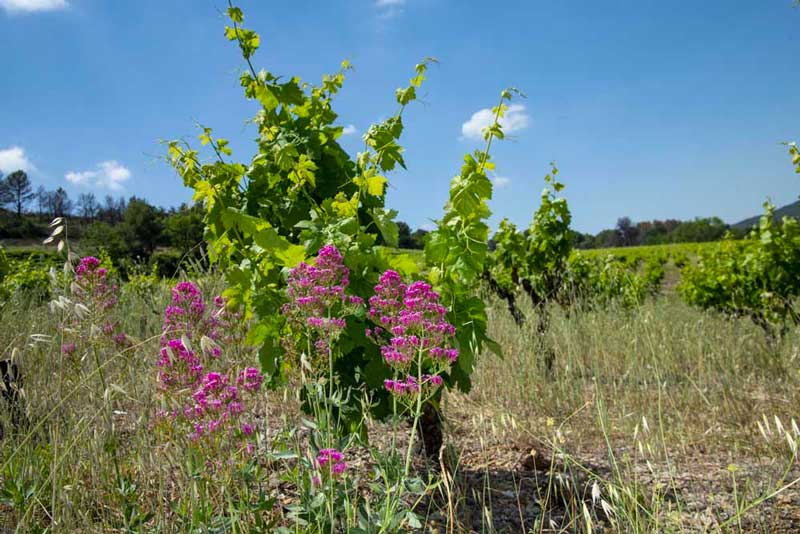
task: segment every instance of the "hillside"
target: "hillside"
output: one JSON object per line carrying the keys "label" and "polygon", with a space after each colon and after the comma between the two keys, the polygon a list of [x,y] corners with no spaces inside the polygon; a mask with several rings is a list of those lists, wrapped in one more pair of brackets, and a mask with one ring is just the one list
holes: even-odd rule
{"label": "hillside", "polygon": [[[800,200],[799,200],[775,210],[775,216],[779,219],[785,216],[800,218]],[[731,228],[743,230],[748,230],[759,222],[761,215],[756,215],[731,225]]]}

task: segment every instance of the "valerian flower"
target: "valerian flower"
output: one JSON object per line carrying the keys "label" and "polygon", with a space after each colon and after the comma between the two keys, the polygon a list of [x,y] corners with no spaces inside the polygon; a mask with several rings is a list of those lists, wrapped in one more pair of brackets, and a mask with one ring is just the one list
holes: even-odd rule
{"label": "valerian flower", "polygon": [[[354,314],[363,304],[363,298],[345,294],[349,283],[349,269],[345,266],[343,257],[337,248],[331,244],[321,248],[314,264],[301,263],[289,272],[287,294],[290,301],[283,305],[282,311],[294,333],[299,334],[313,347],[318,357],[327,356],[328,352],[347,326],[345,317]],[[288,336],[283,341],[284,346],[289,354],[296,355],[306,347],[296,339]]]}
{"label": "valerian flower", "polygon": [[118,321],[112,312],[118,301],[118,285],[112,282],[107,269],[101,266],[101,261],[92,255],[80,259],[74,271],[75,277],[70,285],[76,313],[61,325],[65,337],[71,341],[63,343],[62,352],[66,355],[74,354],[82,344],[107,342],[119,350],[131,346],[127,335],[120,330]]}
{"label": "valerian flower", "polygon": [[[172,405],[170,410],[160,412],[160,418],[167,423],[186,428],[188,438],[193,442],[221,437],[233,446],[237,439],[246,439],[254,434],[255,428],[251,423],[241,420],[248,415],[248,405],[263,383],[264,377],[256,368],[249,367],[237,372],[233,363],[222,357],[222,350],[216,342],[210,345],[211,349],[196,351],[187,346],[187,341],[200,339],[201,343],[207,338],[225,340],[226,336],[220,336],[219,331],[230,318],[221,297],[215,299],[215,310],[208,311],[199,288],[191,282],[182,282],[174,287],[172,303],[166,308],[157,376],[161,392]],[[247,443],[242,450],[250,453],[253,449],[252,444]]]}
{"label": "valerian flower", "polygon": [[321,449],[317,456],[317,464],[321,473],[325,476],[339,477],[346,471],[347,465],[341,452],[333,448]]}
{"label": "valerian flower", "polygon": [[[443,383],[439,373],[446,371],[458,359],[458,351],[454,346],[455,327],[446,320],[447,309],[439,303],[439,296],[426,282],[418,281],[406,286],[397,272],[388,269],[380,278],[375,288],[375,295],[370,298],[368,316],[379,326],[367,331],[367,335],[380,345],[382,355],[387,364],[404,378],[384,381],[384,388],[394,395],[403,396],[420,393],[429,394]],[[425,371],[421,376],[413,376],[409,373],[417,373]]]}

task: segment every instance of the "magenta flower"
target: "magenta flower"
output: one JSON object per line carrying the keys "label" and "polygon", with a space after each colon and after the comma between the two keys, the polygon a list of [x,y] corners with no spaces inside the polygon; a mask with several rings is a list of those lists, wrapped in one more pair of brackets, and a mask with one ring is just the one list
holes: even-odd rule
{"label": "magenta flower", "polygon": [[[75,270],[76,275],[79,279],[87,273],[95,272],[100,265],[100,261],[97,257],[89,256],[81,259],[78,265]],[[105,276],[105,271],[102,275]]]}
{"label": "magenta flower", "polygon": [[[398,273],[389,269],[380,277],[379,282],[375,287],[375,295],[369,299],[370,308],[367,315],[380,326],[366,333],[381,345],[382,356],[389,365],[400,372],[408,372],[422,357],[427,367],[431,367],[437,372],[444,370],[458,358],[458,351],[453,347],[455,332],[455,328],[445,320],[446,308],[439,303],[439,296],[427,283],[420,281],[407,285],[403,283]],[[381,335],[389,337],[381,339]]]}
{"label": "magenta flower", "polygon": [[346,470],[347,466],[346,462],[344,462],[342,453],[336,449],[330,448],[332,449],[324,449],[320,450],[317,456],[317,463],[321,472],[325,475],[330,475],[337,477],[343,474]]}
{"label": "magenta flower", "polygon": [[[319,252],[314,264],[301,263],[289,272],[287,294],[289,301],[281,308],[294,332],[303,334],[312,344],[318,356],[326,355],[346,327],[345,317],[354,313],[363,305],[363,299],[345,293],[349,283],[349,271],[341,254],[334,245],[325,245]],[[300,351],[295,344],[296,340],[288,336],[282,341],[288,353],[297,355]]]}
{"label": "magenta flower", "polygon": [[198,339],[205,335],[214,340],[217,336],[217,321],[212,317],[206,316],[206,307],[201,293],[198,287],[192,282],[180,282],[172,290],[172,303],[165,309],[162,339],[162,343],[169,339],[179,338],[184,335],[191,339]]}
{"label": "magenta flower", "polygon": [[[75,277],[71,287],[75,302],[81,304],[88,311],[93,327],[90,331],[81,327],[84,317],[75,318],[72,325],[65,325],[65,334],[71,334],[78,333],[79,341],[87,341],[98,332],[111,344],[116,344],[117,348],[122,348],[128,344],[127,337],[124,337],[124,345],[117,330],[118,324],[110,312],[117,303],[118,285],[110,283],[108,270],[100,266],[100,259],[90,256],[81,259],[75,269]],[[77,348],[68,348],[67,353],[74,352]]]}
{"label": "magenta flower", "polygon": [[158,375],[158,379],[163,387],[182,386],[193,386],[198,382],[203,371],[203,366],[199,358],[192,352],[188,350],[180,339],[172,339],[161,349],[160,356],[157,364],[160,369]]}
{"label": "magenta flower", "polygon": [[384,388],[391,394],[401,397],[418,393],[423,392],[427,395],[442,385],[443,381],[440,375],[430,375],[426,374],[422,376],[422,382],[418,381],[416,377],[408,376],[402,380],[388,379],[384,381]]}
{"label": "magenta flower", "polygon": [[259,389],[264,379],[263,375],[256,369],[249,366],[248,368],[240,372],[236,382],[246,390],[253,392]]}
{"label": "magenta flower", "polygon": [[107,270],[100,267],[100,259],[90,256],[81,259],[75,270],[75,283],[73,287],[76,295],[83,304],[97,312],[102,312],[111,309],[117,302],[116,294],[118,289],[116,285],[108,286]]}
{"label": "magenta flower", "polygon": [[[181,282],[172,289],[172,301],[165,311],[158,378],[161,391],[173,404],[173,408],[163,416],[165,423],[184,427],[191,441],[207,445],[226,443],[236,451],[249,453],[255,450],[250,444],[237,445],[237,441],[246,441],[256,430],[246,419],[250,401],[265,379],[257,369],[249,367],[237,373],[231,364],[225,361],[218,343],[225,343],[234,339],[235,331],[240,328],[241,316],[237,310],[227,310],[225,299],[219,296],[214,299],[214,310],[208,310],[198,287],[190,282]],[[205,349],[196,353],[184,344],[183,337],[194,340],[206,337],[217,340],[214,344],[197,343]]]}

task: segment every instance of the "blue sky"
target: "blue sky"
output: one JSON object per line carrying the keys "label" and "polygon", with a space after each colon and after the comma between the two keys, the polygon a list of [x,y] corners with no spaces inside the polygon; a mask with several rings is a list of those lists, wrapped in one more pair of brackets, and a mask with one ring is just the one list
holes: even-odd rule
{"label": "blue sky", "polygon": [[[354,64],[336,105],[342,123],[355,129],[342,144],[355,155],[364,129],[394,110],[393,89],[406,83],[416,62],[429,55],[441,61],[431,69],[420,102],[408,109],[404,138],[408,170],[391,174],[390,204],[415,228],[440,215],[451,177],[458,171],[463,155],[481,144],[471,138],[485,108],[495,105],[501,88],[514,85],[526,93],[509,122],[512,140],[498,144],[492,154],[497,164],[493,224],[505,215],[521,226],[529,222],[551,160],[559,165],[577,230],[597,232],[625,214],[635,220],[718,215],[730,223],[758,212],[766,196],[781,206],[797,198],[800,186],[781,141],[800,139],[800,11],[788,0],[532,0],[501,3],[457,0],[248,1],[241,1],[247,25],[263,36],[255,66],[315,82],[346,58]],[[141,196],[166,207],[190,199],[190,194],[163,160],[162,139],[195,138],[194,121],[213,127],[217,136],[229,138],[237,158],[248,162],[253,152],[253,130],[245,124],[257,107],[243,98],[237,80],[242,63],[237,49],[223,38],[223,0],[141,1],[59,0],[0,0],[0,67],[0,171],[26,166],[34,182],[49,188],[64,186],[73,196],[85,191]]]}

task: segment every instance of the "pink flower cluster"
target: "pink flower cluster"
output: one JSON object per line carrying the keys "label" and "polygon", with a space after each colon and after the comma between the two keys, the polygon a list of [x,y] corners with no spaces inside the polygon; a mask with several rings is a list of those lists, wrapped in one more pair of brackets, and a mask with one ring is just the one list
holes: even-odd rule
{"label": "pink flower cluster", "polygon": [[116,294],[118,289],[116,284],[109,286],[107,278],[108,273],[107,269],[103,268],[99,259],[92,256],[81,258],[78,265],[75,269],[75,283],[73,287],[76,294],[96,307],[97,310],[107,310],[113,307],[117,302]]}
{"label": "pink flower cluster", "polygon": [[217,319],[206,315],[206,306],[199,288],[193,282],[180,282],[172,290],[172,303],[165,309],[162,337],[162,345],[165,340],[179,338],[185,335],[189,339],[198,339],[204,335],[212,339],[217,339]]}
{"label": "pink flower cluster", "polygon": [[[434,374],[422,375],[423,387],[434,388],[440,386],[442,380],[438,373],[447,369],[458,357],[458,351],[452,346],[456,329],[445,320],[447,309],[439,303],[439,296],[426,282],[418,281],[406,286],[397,272],[388,269],[380,278],[375,288],[375,295],[370,298],[368,316],[380,326],[367,331],[367,335],[380,344],[383,358],[396,371],[403,374],[418,370],[418,365]],[[383,386],[393,394],[402,395],[419,392],[423,389],[416,378],[409,377],[403,380],[387,380]]]}
{"label": "pink flower cluster", "polygon": [[221,296],[217,296],[213,299],[214,307],[211,317],[214,339],[224,345],[244,345],[247,331],[247,324],[243,319],[243,315],[239,308],[231,309],[227,299]]}
{"label": "pink flower cluster", "polygon": [[325,475],[337,477],[342,475],[347,470],[347,465],[343,458],[343,454],[336,449],[332,448],[320,450],[317,456],[317,463],[321,472]]}
{"label": "pink flower cluster", "polygon": [[215,301],[218,317],[212,317],[207,314],[202,295],[196,285],[190,282],[182,282],[173,289],[172,304],[166,308],[158,369],[158,379],[161,391],[175,402],[171,411],[161,414],[169,420],[189,427],[188,437],[193,441],[223,434],[231,436],[249,436],[254,433],[254,426],[241,420],[246,412],[247,398],[258,392],[265,379],[257,369],[249,367],[237,373],[221,356],[221,351],[217,346],[210,351],[195,352],[185,345],[182,337],[197,340],[203,336],[216,337],[220,326],[219,314],[224,316],[224,300],[218,297]]}
{"label": "pink flower cluster", "polygon": [[[319,353],[327,353],[331,345],[345,329],[346,323],[344,317],[353,313],[364,303],[362,298],[345,294],[349,281],[349,272],[339,251],[334,245],[326,245],[320,249],[315,264],[301,263],[289,272],[287,294],[290,300],[281,309],[296,332],[305,332]],[[287,352],[292,353],[296,351],[289,341],[285,340]]]}
{"label": "pink flower cluster", "polygon": [[[110,282],[108,270],[101,266],[101,262],[97,257],[89,256],[81,259],[75,269],[75,279],[71,286],[76,303],[83,305],[91,313],[92,323],[100,327],[100,331],[106,339],[110,341],[118,348],[127,348],[130,344],[128,337],[124,332],[118,330],[118,326],[111,313],[118,301],[117,294],[119,289],[117,284]],[[61,350],[65,356],[72,356],[77,352],[78,344],[73,341],[62,343]],[[83,324],[83,319],[76,319],[76,324],[64,331],[80,332],[79,324]],[[92,332],[85,332],[79,335],[82,341],[87,341]]]}
{"label": "pink flower cluster", "polygon": [[248,368],[240,372],[236,381],[237,385],[248,391],[253,392],[258,391],[264,379],[263,375],[256,369],[249,366]]}
{"label": "pink flower cluster", "polygon": [[170,339],[161,348],[158,363],[159,370],[158,379],[163,388],[174,387],[193,387],[199,382],[204,368],[199,358],[185,346],[181,339]]}
{"label": "pink flower cluster", "polygon": [[422,376],[422,382],[418,381],[416,377],[408,376],[404,379],[388,379],[384,381],[384,386],[386,390],[393,394],[398,396],[413,395],[424,390],[428,393],[433,391],[442,385],[443,381],[440,375],[434,375],[426,374]]}

